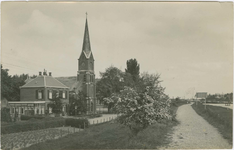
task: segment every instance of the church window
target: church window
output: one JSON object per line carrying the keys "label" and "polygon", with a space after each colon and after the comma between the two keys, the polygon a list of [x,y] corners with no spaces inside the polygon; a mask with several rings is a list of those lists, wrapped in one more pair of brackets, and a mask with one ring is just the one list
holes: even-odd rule
{"label": "church window", "polygon": [[86,82],[86,75],[84,75],[84,82]]}
{"label": "church window", "polygon": [[93,69],[93,64],[94,63],[90,62],[90,68]]}

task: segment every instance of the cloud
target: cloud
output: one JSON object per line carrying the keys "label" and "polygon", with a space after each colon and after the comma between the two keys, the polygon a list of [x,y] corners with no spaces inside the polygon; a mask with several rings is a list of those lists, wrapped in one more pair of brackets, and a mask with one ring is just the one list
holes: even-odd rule
{"label": "cloud", "polygon": [[44,14],[40,11],[38,10],[34,10],[31,15],[29,19],[28,19],[26,23],[20,26],[19,25],[19,30],[22,36],[23,35],[30,35],[35,34],[33,35],[48,36],[57,36],[63,33],[64,30],[62,25],[59,21]]}

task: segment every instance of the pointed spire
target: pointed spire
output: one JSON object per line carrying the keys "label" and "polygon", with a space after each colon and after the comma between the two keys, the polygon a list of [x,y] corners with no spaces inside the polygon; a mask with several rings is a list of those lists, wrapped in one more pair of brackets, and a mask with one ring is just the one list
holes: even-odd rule
{"label": "pointed spire", "polygon": [[86,18],[85,29],[83,42],[83,46],[82,51],[84,51],[85,52],[88,57],[91,51],[90,41],[89,36],[88,24],[87,17],[87,11],[86,14]]}

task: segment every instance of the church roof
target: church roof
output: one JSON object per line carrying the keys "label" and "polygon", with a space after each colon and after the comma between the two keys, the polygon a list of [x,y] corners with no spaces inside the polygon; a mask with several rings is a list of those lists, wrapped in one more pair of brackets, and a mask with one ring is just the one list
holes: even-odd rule
{"label": "church roof", "polygon": [[40,87],[48,87],[63,88],[69,88],[59,81],[51,76],[43,75],[39,75],[39,76],[32,80],[28,82],[20,88]]}
{"label": "church roof", "polygon": [[88,24],[87,18],[86,17],[85,29],[83,41],[82,53],[84,53],[87,59],[88,58],[90,57],[92,52],[91,53],[91,48],[89,35]]}

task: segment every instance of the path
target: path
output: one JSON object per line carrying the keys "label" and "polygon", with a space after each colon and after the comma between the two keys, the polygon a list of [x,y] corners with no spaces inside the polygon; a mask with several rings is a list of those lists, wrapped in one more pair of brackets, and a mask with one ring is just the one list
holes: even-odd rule
{"label": "path", "polygon": [[229,149],[233,147],[219,134],[219,133],[217,129],[212,126],[205,120],[195,112],[191,106],[191,104],[187,104],[179,107],[177,113],[177,120],[181,123],[175,127],[174,126],[174,131],[172,135],[170,135],[170,137],[172,141],[169,145],[163,148],[164,149],[216,149],[224,149],[222,148]]}
{"label": "path", "polygon": [[[224,104],[213,104],[207,103],[206,105],[218,106],[227,108],[232,109],[233,109],[233,104],[231,104],[228,106]],[[204,103],[203,105],[205,105]]]}

